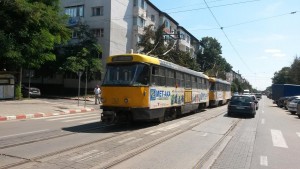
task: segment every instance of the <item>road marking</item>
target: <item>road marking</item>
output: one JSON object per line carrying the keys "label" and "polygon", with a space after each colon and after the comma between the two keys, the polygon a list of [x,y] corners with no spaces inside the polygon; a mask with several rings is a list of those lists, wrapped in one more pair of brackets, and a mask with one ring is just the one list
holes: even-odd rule
{"label": "road marking", "polygon": [[93,123],[100,122],[100,119],[96,119],[98,120],[92,120],[80,122],[80,124],[84,124]]}
{"label": "road marking", "polygon": [[122,143],[136,139],[135,137],[129,137],[131,138],[127,138],[123,140],[117,142]]}
{"label": "road marking", "polygon": [[263,166],[268,166],[268,161],[267,156],[260,156],[260,165]]}
{"label": "road marking", "polygon": [[42,132],[49,131],[49,129],[44,129],[46,130],[40,130],[36,131],[28,132],[18,134],[3,136],[1,136],[0,139],[3,138],[11,137],[16,136],[24,135],[29,134]]}
{"label": "road marking", "polygon": [[99,118],[99,116],[93,116],[89,117],[83,118],[68,120],[62,121],[63,122],[71,122],[83,120],[97,118]]}
{"label": "road marking", "polygon": [[299,138],[300,136],[300,132],[296,132],[296,133],[298,136]]}
{"label": "road marking", "polygon": [[147,135],[155,132],[155,130],[151,130],[145,133],[143,133]]}
{"label": "road marking", "polygon": [[98,150],[93,150],[79,155],[77,156],[75,156],[69,159],[69,161],[72,161],[77,160],[90,155],[98,152]]}
{"label": "road marking", "polygon": [[84,115],[78,115],[74,116],[62,117],[58,117],[51,119],[45,120],[48,121],[54,121],[68,119],[82,117],[94,116],[98,116],[99,118],[99,115],[95,114],[88,114]]}
{"label": "road marking", "polygon": [[261,124],[265,124],[265,119],[261,119]]}
{"label": "road marking", "polygon": [[208,135],[208,133],[205,133],[201,136],[205,136],[204,137]]}
{"label": "road marking", "polygon": [[162,133],[158,131],[157,131],[157,132],[151,134],[152,136]]}
{"label": "road marking", "polygon": [[125,144],[129,145],[140,141],[144,139],[143,138],[140,138],[133,140]]}
{"label": "road marking", "polygon": [[271,133],[272,137],[273,146],[284,148],[288,148],[288,147],[284,138],[281,131],[279,130],[275,130],[271,129]]}
{"label": "road marking", "polygon": [[[68,116],[69,117],[74,116],[78,116],[81,114],[67,114],[53,113],[52,116],[44,117],[35,118],[35,120],[44,119],[51,119],[64,117]],[[90,114],[97,114],[95,113],[91,113],[93,112],[89,113]],[[86,115],[84,113],[80,115]]]}

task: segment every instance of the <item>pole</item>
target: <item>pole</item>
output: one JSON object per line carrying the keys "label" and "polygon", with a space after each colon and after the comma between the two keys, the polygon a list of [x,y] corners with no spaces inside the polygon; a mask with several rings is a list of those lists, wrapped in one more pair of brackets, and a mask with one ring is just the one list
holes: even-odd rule
{"label": "pole", "polygon": [[78,71],[80,72],[77,72],[79,78],[78,79],[78,105],[79,107],[79,103],[80,89],[80,81],[82,73],[83,72]]}
{"label": "pole", "polygon": [[86,71],[86,77],[85,90],[85,100],[84,107],[86,107],[86,102],[87,88],[87,68]]}
{"label": "pole", "polygon": [[28,97],[30,100],[30,94],[31,86],[30,88],[31,78],[31,70],[29,70],[29,78],[28,89],[29,87],[28,92]]}

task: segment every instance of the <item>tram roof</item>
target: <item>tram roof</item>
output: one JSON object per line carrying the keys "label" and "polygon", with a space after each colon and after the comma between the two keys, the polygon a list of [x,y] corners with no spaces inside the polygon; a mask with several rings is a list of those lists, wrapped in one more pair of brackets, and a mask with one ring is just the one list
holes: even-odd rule
{"label": "tram roof", "polygon": [[193,75],[202,77],[208,79],[209,77],[201,72],[198,72],[187,68],[173,63],[168,61],[151,56],[140,54],[122,54],[120,55],[114,55],[107,58],[107,63],[117,63],[134,62],[138,62],[147,63],[164,66],[165,67],[183,72],[188,73]]}
{"label": "tram roof", "polygon": [[213,82],[217,82],[227,84],[231,84],[229,82],[224,80],[213,77],[209,77],[209,81]]}

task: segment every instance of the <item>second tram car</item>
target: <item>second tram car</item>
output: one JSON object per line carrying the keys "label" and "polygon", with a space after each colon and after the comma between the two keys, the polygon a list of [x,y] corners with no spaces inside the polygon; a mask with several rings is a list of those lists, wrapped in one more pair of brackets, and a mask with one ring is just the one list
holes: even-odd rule
{"label": "second tram car", "polygon": [[210,77],[209,80],[210,84],[209,95],[209,105],[212,107],[219,106],[227,103],[231,97],[231,85],[229,82],[219,79],[212,77]]}
{"label": "second tram car", "polygon": [[209,104],[209,77],[206,75],[158,58],[140,54],[125,54],[107,57],[106,73],[101,88],[102,94],[101,99],[103,112],[101,116],[101,121],[114,123],[126,120],[131,120],[135,121],[142,120],[156,120],[160,122],[176,118],[176,116],[199,109],[206,108]]}

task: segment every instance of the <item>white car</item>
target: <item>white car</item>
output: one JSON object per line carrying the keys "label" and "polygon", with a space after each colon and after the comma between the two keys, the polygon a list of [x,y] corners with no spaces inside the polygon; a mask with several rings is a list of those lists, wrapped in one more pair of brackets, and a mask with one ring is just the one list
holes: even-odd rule
{"label": "white car", "polygon": [[295,99],[289,102],[288,106],[288,110],[292,113],[290,114],[295,114],[297,111],[297,105],[300,100],[298,97],[297,99]]}

